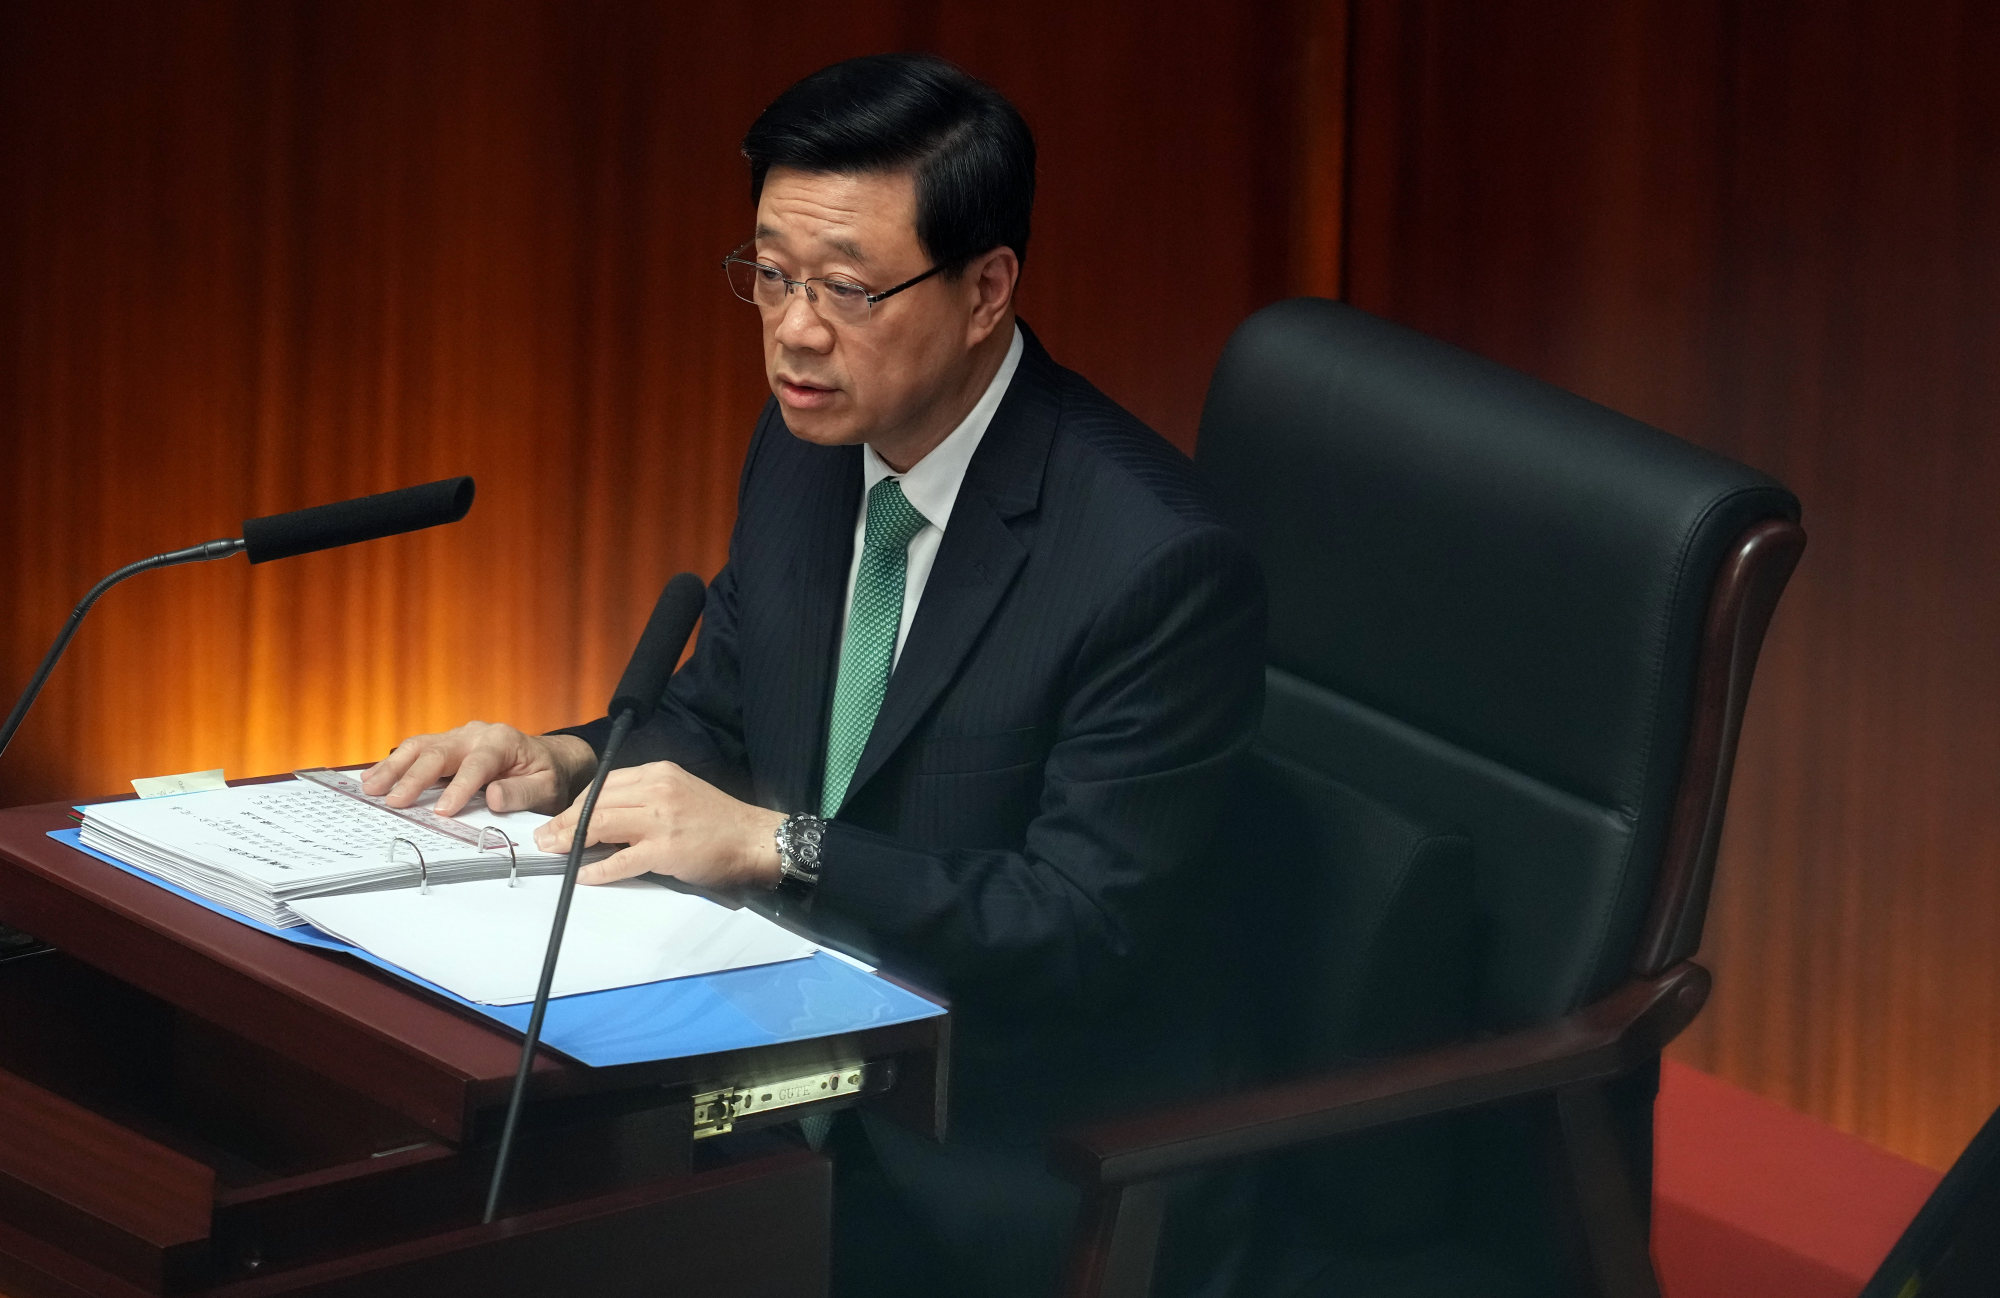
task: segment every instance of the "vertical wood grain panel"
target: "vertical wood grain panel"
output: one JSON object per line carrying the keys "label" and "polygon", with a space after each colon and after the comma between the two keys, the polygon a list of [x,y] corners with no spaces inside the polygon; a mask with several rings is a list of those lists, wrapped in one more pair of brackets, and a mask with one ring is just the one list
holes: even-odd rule
{"label": "vertical wood grain panel", "polygon": [[1348,113],[1351,5],[1345,1],[1301,0],[1302,11],[1297,18],[1299,72],[1294,87],[1297,140],[1291,172],[1290,284],[1286,296],[1345,297],[1346,188],[1350,126]]}
{"label": "vertical wood grain panel", "polygon": [[1747,721],[1704,957],[1718,973],[1715,1000],[1677,1052],[1685,1059],[1938,1168],[1948,1165],[2000,1098],[2000,565],[2000,458],[1992,426],[2000,403],[2000,134],[2000,16],[1971,0],[1906,4],[1553,0],[1532,6],[1361,1],[1355,7],[1349,299],[1575,390],[1777,474],[1802,495],[1812,544],[1774,623]]}
{"label": "vertical wood grain panel", "polygon": [[932,48],[993,79],[1023,107],[1042,146],[1041,195],[1023,310],[1054,351],[1187,447],[1211,366],[1237,320],[1286,291],[1287,192],[1295,114],[1294,8],[1258,13],[1215,0],[1181,8],[1170,23],[1136,0],[1085,7],[1040,0],[1004,11],[904,0],[849,5],[443,0],[172,0],[156,4],[23,0],[0,9],[0,609],[0,695],[19,689],[71,605],[98,575],[142,555],[236,532],[242,518],[463,472],[479,480],[475,510],[455,527],[249,569],[240,559],[144,576],[111,593],[91,617],[0,769],[0,803],[118,790],[130,776],[221,765],[235,775],[373,757],[402,734],[480,716],[544,728],[596,713],[664,577],[681,567],[712,575],[724,557],[741,454],[764,394],[754,313],[728,295],[715,264],[751,224],[740,134],[775,92],[817,66],[872,49]]}
{"label": "vertical wood grain panel", "polygon": [[1283,4],[1259,10],[1215,2],[1177,6],[1168,19],[1156,5],[1122,0],[1086,4],[1033,0],[1005,6],[938,5],[928,10],[921,41],[1006,91],[1036,131],[1039,168],[1035,231],[1020,294],[1021,312],[1055,354],[1183,448],[1192,450],[1207,379],[1231,331],[1254,309],[1299,291],[1288,278],[1289,202],[1296,148],[1294,88],[1303,70],[1291,30],[1296,16]]}

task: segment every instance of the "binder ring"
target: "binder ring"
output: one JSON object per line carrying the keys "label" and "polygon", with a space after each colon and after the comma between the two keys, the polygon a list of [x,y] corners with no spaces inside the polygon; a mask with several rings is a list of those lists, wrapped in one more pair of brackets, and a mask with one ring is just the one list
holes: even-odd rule
{"label": "binder ring", "polygon": [[389,860],[391,864],[396,863],[397,849],[398,845],[407,845],[417,858],[416,867],[420,875],[419,894],[427,896],[429,889],[427,864],[419,847],[410,839],[398,836],[393,838],[389,846]]}
{"label": "binder ring", "polygon": [[[514,842],[508,834],[498,826],[490,825],[481,828],[475,847],[478,851],[483,852],[490,846],[504,844],[510,855],[508,882],[510,888],[517,887],[518,858]],[[496,835],[500,844],[489,844],[488,835]]]}

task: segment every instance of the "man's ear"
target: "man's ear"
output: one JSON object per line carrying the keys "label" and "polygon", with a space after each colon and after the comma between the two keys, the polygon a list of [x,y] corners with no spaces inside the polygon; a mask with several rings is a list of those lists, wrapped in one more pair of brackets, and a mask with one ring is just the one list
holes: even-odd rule
{"label": "man's ear", "polygon": [[972,306],[968,322],[968,342],[975,345],[985,340],[1009,315],[1020,272],[1019,259],[1011,248],[1001,246],[973,258],[964,271],[961,282]]}

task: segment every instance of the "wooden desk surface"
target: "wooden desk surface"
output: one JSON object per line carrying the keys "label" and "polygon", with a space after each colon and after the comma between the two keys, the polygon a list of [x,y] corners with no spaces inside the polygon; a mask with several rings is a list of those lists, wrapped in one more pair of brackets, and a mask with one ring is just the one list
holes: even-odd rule
{"label": "wooden desk surface", "polygon": [[[519,1041],[358,961],[329,956],[241,925],[46,837],[50,831],[73,826],[66,803],[0,810],[0,921],[22,928],[114,977],[245,1036],[398,1110],[447,1139],[462,1139],[472,1112],[504,1095],[519,1061]],[[536,1094],[550,1094],[577,1087],[585,1071],[545,1051],[535,1065]]]}
{"label": "wooden desk surface", "polygon": [[[466,1140],[480,1111],[503,1105],[519,1061],[519,1036],[364,962],[297,945],[247,927],[49,838],[48,832],[73,826],[67,803],[0,810],[0,920],[48,941],[78,960],[284,1056],[394,1110],[450,1142]],[[933,1072],[948,1029],[940,1018],[753,1051],[717,1053],[612,1068],[590,1069],[544,1049],[531,1075],[530,1094],[537,1099],[654,1085],[687,1086],[775,1068],[819,1066],[830,1051],[851,1058],[903,1056],[901,1093],[891,1102],[914,1127],[934,1133],[942,1117],[942,1079]]]}
{"label": "wooden desk surface", "polygon": [[[466,1292],[536,1298],[550,1274],[575,1279],[578,1292],[639,1296],[669,1272],[693,1295],[784,1298],[825,1288],[831,1197],[827,1160],[770,1133],[745,1132],[693,1146],[690,1098],[701,1084],[740,1084],[822,1068],[830,1056],[881,1062],[895,1084],[869,1102],[927,1135],[943,1130],[948,1019],[942,1016],[779,1046],[594,1070],[545,1050],[531,1073],[532,1123],[518,1147],[505,1215],[478,1225],[496,1118],[519,1062],[519,1036],[371,965],[254,930],[47,837],[74,824],[66,803],[0,810],[0,919],[59,948],[5,965],[0,1110],[46,1135],[0,1158],[0,1286],[31,1295],[202,1293],[350,1298]],[[148,1166],[189,1173],[161,1180]]]}

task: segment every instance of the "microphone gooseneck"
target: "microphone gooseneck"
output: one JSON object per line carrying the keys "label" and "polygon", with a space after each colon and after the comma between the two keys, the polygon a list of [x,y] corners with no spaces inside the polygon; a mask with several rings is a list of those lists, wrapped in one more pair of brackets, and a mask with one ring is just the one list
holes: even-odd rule
{"label": "microphone gooseneck", "polygon": [[157,555],[126,565],[100,580],[75,607],[26,688],[0,727],[0,754],[3,754],[88,611],[101,596],[113,586],[138,573],[162,567],[224,558],[244,548],[243,540],[213,540],[201,545]]}
{"label": "microphone gooseneck", "polygon": [[502,1129],[482,1219],[486,1224],[494,1221],[505,1180],[528,1077],[538,1045],[589,826],[602,787],[616,753],[630,730],[651,718],[705,604],[706,592],[701,580],[688,572],[674,576],[660,594],[611,702],[612,725],[594,776],[585,794],[571,842],[543,964]]}
{"label": "microphone gooseneck", "polygon": [[474,496],[473,478],[464,476],[346,501],[247,520],[242,538],[217,540],[149,557],[119,569],[98,582],[77,605],[0,729],[0,755],[5,751],[91,606],[111,587],[142,571],[221,558],[243,551],[257,563],[456,521],[468,512]]}

